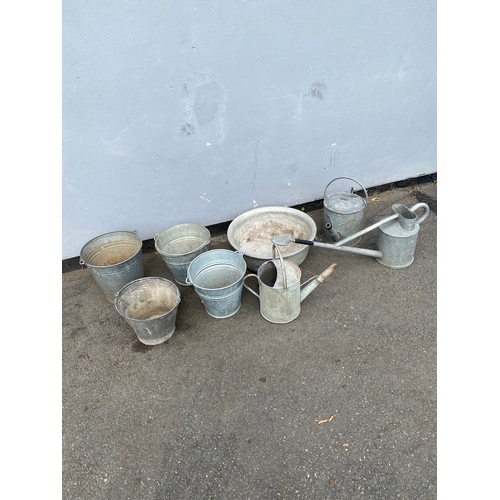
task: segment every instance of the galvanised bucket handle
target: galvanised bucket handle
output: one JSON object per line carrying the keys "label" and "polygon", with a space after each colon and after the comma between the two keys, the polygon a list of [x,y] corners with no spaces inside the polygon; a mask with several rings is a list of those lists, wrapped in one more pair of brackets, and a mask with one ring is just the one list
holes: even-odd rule
{"label": "galvanised bucket handle", "polygon": [[[368,195],[366,190],[362,184],[360,182],[353,178],[347,177],[337,177],[330,181],[325,188],[323,197],[325,200],[326,196],[326,193],[329,186],[335,181],[340,179],[344,179],[351,180],[357,183],[363,190],[364,191],[366,200],[368,200]],[[351,187],[351,191],[352,193],[352,189]]]}

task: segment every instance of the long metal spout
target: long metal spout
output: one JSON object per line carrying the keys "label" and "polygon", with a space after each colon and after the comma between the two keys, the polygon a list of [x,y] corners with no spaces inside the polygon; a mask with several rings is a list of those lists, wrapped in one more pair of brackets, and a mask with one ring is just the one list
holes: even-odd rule
{"label": "long metal spout", "polygon": [[381,258],[382,256],[382,252],[378,250],[367,249],[363,248],[339,246],[331,245],[333,246],[327,247],[336,250],[341,251],[358,254],[366,256],[369,256],[377,258]]}
{"label": "long metal spout", "polygon": [[[373,230],[374,229],[379,227],[399,217],[399,214],[393,214],[378,222],[373,224],[365,229],[361,230],[354,234],[349,236],[330,246],[330,248],[341,250],[339,247]],[[348,249],[343,249],[346,250]]]}
{"label": "long metal spout", "polygon": [[281,245],[286,245],[292,242],[307,245],[314,246],[336,250],[358,254],[378,258],[382,258],[382,253],[377,250],[368,249],[353,247],[346,246],[346,247],[339,245],[339,243],[344,243],[345,239],[338,243],[332,244],[315,241],[297,239],[286,237],[276,237],[272,238],[274,244]]}
{"label": "long metal spout", "polygon": [[325,230],[326,228],[331,237],[334,242],[338,242],[341,238],[341,234],[336,231],[335,230],[330,222],[329,222],[325,224]]}
{"label": "long metal spout", "polygon": [[324,282],[327,277],[337,268],[337,264],[333,262],[333,264],[329,266],[326,270],[316,277],[301,290],[300,295],[300,301],[302,302],[311,292],[317,288],[317,286]]}
{"label": "long metal spout", "polygon": [[[329,247],[334,249],[341,250],[339,247],[381,226],[393,220],[401,218],[401,214],[397,212],[387,217],[378,222],[373,224],[366,228],[337,242]],[[421,223],[427,216],[429,211],[429,207],[424,203],[417,203],[409,209],[403,205],[398,205],[407,212],[412,213],[416,210],[422,208],[424,209],[424,213],[422,216],[415,220],[415,223]],[[347,249],[343,249],[347,251],[353,251],[346,248]],[[358,253],[357,251],[352,253]],[[370,253],[365,255],[371,255]],[[378,255],[375,257],[379,257]]]}

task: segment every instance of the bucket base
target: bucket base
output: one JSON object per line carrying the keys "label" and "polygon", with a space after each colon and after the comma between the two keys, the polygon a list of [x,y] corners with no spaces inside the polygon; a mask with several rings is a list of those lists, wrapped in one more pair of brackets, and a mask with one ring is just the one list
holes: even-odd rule
{"label": "bucket base", "polygon": [[167,341],[168,340],[173,336],[174,332],[172,332],[161,338],[153,340],[146,340],[142,338],[137,335],[137,338],[142,344],[147,345],[156,345],[161,344]]}
{"label": "bucket base", "polygon": [[219,315],[215,315],[211,313],[205,308],[206,311],[208,315],[216,319],[225,319],[233,316],[240,310],[241,304],[240,304],[236,310],[227,315],[223,316]]}

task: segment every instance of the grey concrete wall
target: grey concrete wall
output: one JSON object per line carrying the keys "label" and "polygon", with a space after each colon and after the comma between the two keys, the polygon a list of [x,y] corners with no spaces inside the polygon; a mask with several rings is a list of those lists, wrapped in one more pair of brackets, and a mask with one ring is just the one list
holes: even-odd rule
{"label": "grey concrete wall", "polygon": [[369,187],[436,172],[436,1],[421,0],[202,1],[111,0],[105,1],[71,0],[62,3],[63,13],[63,159],[62,182],[63,204],[63,259],[77,256],[87,240],[109,231],[136,229],[143,241],[177,223],[192,222],[209,225],[230,220],[253,207],[272,205],[295,205],[323,198],[325,185],[336,176],[351,176]]}

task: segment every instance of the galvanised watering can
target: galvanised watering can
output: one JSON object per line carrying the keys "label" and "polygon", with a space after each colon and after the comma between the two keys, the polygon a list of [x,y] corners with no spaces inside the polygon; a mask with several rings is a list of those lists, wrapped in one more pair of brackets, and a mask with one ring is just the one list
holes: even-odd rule
{"label": "galvanised watering can", "polygon": [[[300,305],[303,300],[336,269],[337,264],[332,264],[321,274],[312,278],[301,285],[301,271],[298,265],[291,261],[283,259],[278,247],[273,244],[273,257],[279,257],[265,262],[259,266],[257,274],[249,274],[244,277],[244,286],[259,299],[261,315],[269,322],[281,324],[290,322],[297,318],[301,310]],[[257,278],[259,287],[259,294],[246,285],[245,280],[250,277]]]}
{"label": "galvanised watering can", "polygon": [[[324,242],[331,243],[335,243],[359,231],[363,224],[363,220],[364,212],[368,198],[367,192],[363,185],[353,178],[347,177],[337,177],[328,183],[325,187],[323,205],[324,205],[322,234]],[[352,186],[349,192],[341,192],[335,191],[331,192],[327,195],[328,188],[336,181],[341,179],[353,181],[361,187],[366,195],[364,199],[353,192]],[[350,240],[350,245],[356,244],[359,240],[357,241]]]}
{"label": "galvanised watering can", "polygon": [[[424,203],[419,203],[409,208],[401,204],[394,204],[392,208],[393,214],[386,218],[333,244],[324,243],[313,241],[296,239],[287,237],[276,237],[271,239],[274,244],[284,246],[292,242],[300,244],[315,246],[375,257],[378,262],[388,267],[398,269],[408,267],[413,261],[420,224],[429,215],[429,206]],[[379,227],[377,243],[377,250],[358,248],[344,245]],[[423,208],[423,213],[419,218],[414,212]]]}

